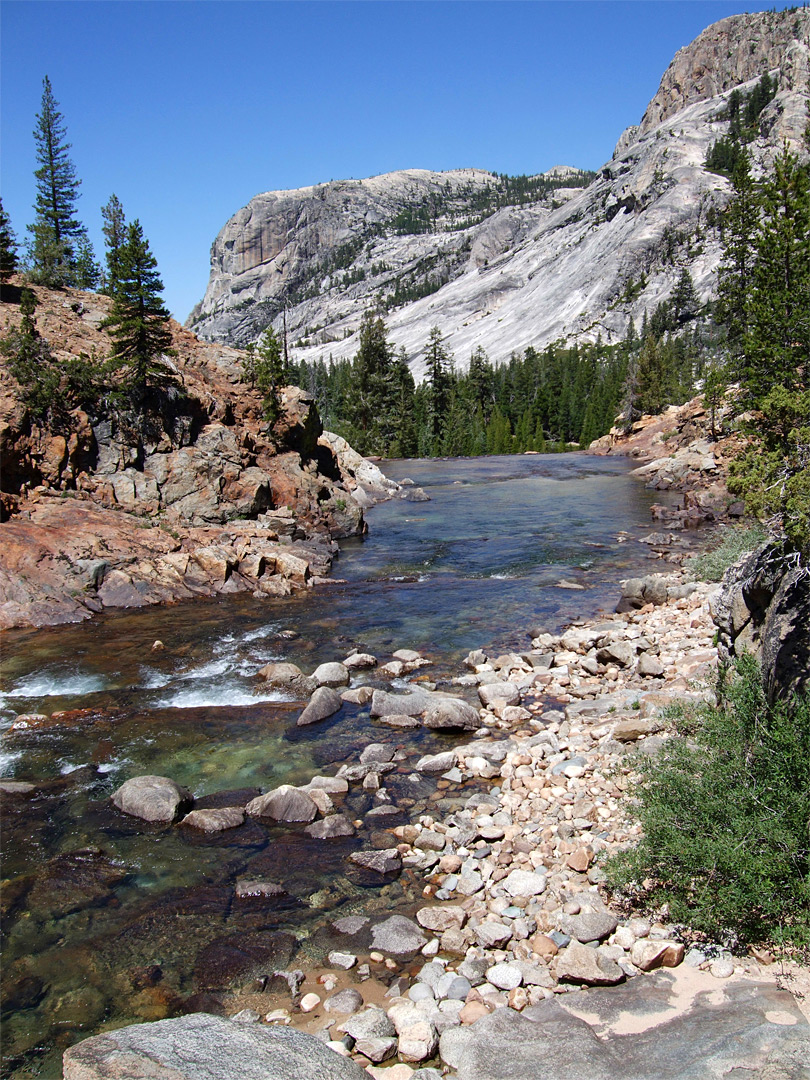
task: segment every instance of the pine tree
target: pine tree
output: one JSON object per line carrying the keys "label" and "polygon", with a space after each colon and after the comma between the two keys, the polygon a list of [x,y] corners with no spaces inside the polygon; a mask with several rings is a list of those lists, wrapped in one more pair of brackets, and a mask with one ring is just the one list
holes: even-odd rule
{"label": "pine tree", "polygon": [[43,81],[43,95],[34,135],[36,143],[36,159],[39,165],[35,172],[37,192],[34,207],[37,219],[28,228],[32,235],[29,247],[32,275],[38,282],[54,287],[76,284],[77,243],[86,236],[86,231],[75,216],[80,184],[68,152],[71,146],[66,141],[66,127],[47,76]]}
{"label": "pine tree", "polygon": [[95,259],[95,255],[90,239],[86,233],[82,232],[76,241],[74,257],[73,274],[73,282],[76,288],[92,291],[97,288],[101,278],[101,270]]}
{"label": "pine tree", "polygon": [[119,273],[118,267],[121,251],[126,242],[127,230],[125,217],[122,205],[114,193],[101,209],[102,218],[104,223],[102,229],[105,238],[106,256],[106,271],[103,291],[109,295],[114,296],[118,285]]}
{"label": "pine tree", "polygon": [[426,378],[430,391],[430,423],[434,445],[439,448],[450,403],[450,396],[453,379],[452,374],[452,359],[444,345],[442,336],[438,327],[433,327],[430,331],[425,359],[426,367]]}
{"label": "pine tree", "polygon": [[696,317],[700,306],[699,300],[691,274],[687,267],[683,267],[681,273],[673,291],[671,301],[676,322],[679,326]]}
{"label": "pine tree", "polygon": [[729,491],[745,496],[748,511],[768,519],[783,532],[790,544],[806,559],[810,558],[810,258],[810,170],[785,148],[775,162],[773,173],[761,184],[760,219],[750,239],[744,274],[729,275],[734,295],[745,293],[746,329],[737,344],[738,356],[732,370],[739,374],[743,406],[753,412],[749,428],[753,442],[730,466]]}
{"label": "pine tree", "polygon": [[0,201],[0,283],[6,283],[12,274],[16,272],[18,266],[16,238],[12,229],[10,220],[3,207],[1,198]]}
{"label": "pine tree", "polygon": [[60,378],[47,343],[36,328],[35,313],[37,302],[35,294],[28,288],[22,288],[20,298],[21,323],[19,329],[13,330],[0,341],[0,348],[7,358],[9,370],[20,386],[22,399],[34,417],[42,421],[51,413],[59,411],[61,403],[58,391]]}
{"label": "pine tree", "polygon": [[795,391],[807,388],[810,375],[810,173],[786,147],[775,161],[772,175],[763,183],[761,193],[762,219],[755,241],[755,255],[751,279],[748,331],[744,340],[744,381],[750,403],[754,404],[776,384]]}
{"label": "pine tree", "polygon": [[723,246],[723,259],[718,274],[718,295],[716,311],[718,320],[725,325],[730,359],[740,361],[743,351],[743,343],[748,331],[751,288],[751,278],[754,256],[754,239],[759,223],[759,202],[750,170],[750,160],[744,150],[732,176],[734,196],[721,216],[721,239]]}
{"label": "pine tree", "polygon": [[143,407],[148,387],[171,381],[172,371],[163,358],[174,355],[168,312],[161,299],[163,285],[157,270],[157,264],[137,218],[128,226],[126,243],[120,253],[118,288],[114,296],[111,314],[104,324],[113,339],[112,359],[124,376],[124,387],[132,396],[136,407]]}
{"label": "pine tree", "polygon": [[267,326],[254,353],[254,373],[256,385],[263,395],[264,416],[272,423],[276,421],[280,413],[279,391],[283,383],[284,368],[281,343],[272,326]]}
{"label": "pine tree", "polygon": [[370,308],[364,314],[359,334],[359,347],[352,366],[353,379],[349,400],[350,419],[359,435],[360,452],[387,453],[396,439],[400,421],[399,400],[402,387],[402,371],[397,369],[393,348],[388,341],[384,320]]}

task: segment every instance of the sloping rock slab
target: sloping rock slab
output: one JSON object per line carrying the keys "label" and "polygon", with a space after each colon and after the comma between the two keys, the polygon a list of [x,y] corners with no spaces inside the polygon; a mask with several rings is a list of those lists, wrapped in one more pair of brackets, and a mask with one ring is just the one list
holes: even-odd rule
{"label": "sloping rock slab", "polygon": [[[553,998],[521,1014],[502,1008],[467,1029],[461,1047],[455,1046],[458,1080],[572,1080],[719,1080],[739,1076],[755,1076],[769,1080],[809,1080],[810,1026],[788,993],[768,983],[745,981],[712,985],[710,990],[697,993],[689,1005],[677,1005],[675,976],[668,972],[632,981],[622,987],[568,995],[564,1004]],[[587,1020],[573,1014],[580,1009]],[[628,1029],[632,1034],[615,1034]]]}
{"label": "sloping rock slab", "polygon": [[354,1062],[337,1054],[311,1035],[285,1027],[237,1024],[216,1016],[200,1013],[173,1019],[127,1027],[87,1039],[69,1048],[63,1058],[65,1080],[131,1080],[136,1077],[146,1080],[298,1080],[301,1076],[311,1080],[368,1080],[368,1074]]}

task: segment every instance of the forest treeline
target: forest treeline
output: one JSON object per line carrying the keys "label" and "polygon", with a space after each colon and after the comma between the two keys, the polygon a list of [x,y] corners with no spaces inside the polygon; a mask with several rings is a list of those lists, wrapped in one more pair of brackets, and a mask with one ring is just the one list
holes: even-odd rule
{"label": "forest treeline", "polygon": [[292,364],[290,378],[312,393],[327,427],[342,435],[363,453],[397,457],[465,456],[558,451],[589,443],[609,431],[623,408],[630,423],[644,412],[658,412],[665,404],[685,402],[694,392],[695,381],[702,377],[706,328],[652,331],[647,320],[638,333],[631,322],[625,339],[618,344],[552,344],[541,350],[529,347],[503,364],[493,365],[482,348],[473,351],[466,370],[459,370],[437,327],[433,329],[422,358],[425,376],[419,386],[414,383],[407,355],[390,345],[382,316],[368,311],[361,326],[358,351],[352,360]]}

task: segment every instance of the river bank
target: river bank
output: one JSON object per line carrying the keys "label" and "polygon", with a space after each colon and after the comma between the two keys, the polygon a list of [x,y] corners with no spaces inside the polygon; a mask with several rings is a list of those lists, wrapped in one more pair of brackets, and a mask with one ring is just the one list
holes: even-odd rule
{"label": "river bank", "polygon": [[[378,1078],[455,1076],[462,1080],[535,1077],[541,1062],[551,1076],[571,1074],[573,1041],[587,1044],[590,1077],[710,1077],[740,1065],[764,1075],[803,1077],[810,1031],[800,996],[810,988],[807,969],[776,964],[766,952],[734,957],[721,943],[692,940],[688,928],[612,909],[601,889],[600,855],[625,845],[639,834],[625,796],[632,765],[629,752],[654,753],[670,733],[662,711],[669,703],[710,695],[717,659],[712,609],[719,587],[690,582],[676,570],[625,587],[643,606],[574,625],[561,634],[536,634],[526,652],[491,656],[474,650],[454,680],[455,691],[480,705],[472,739],[416,760],[408,749],[408,732],[438,703],[416,655],[400,661],[420,673],[421,691],[378,698],[381,732],[389,731],[337,774],[335,785],[315,780],[298,791],[329,790],[324,822],[340,817],[343,787],[373,791],[372,815],[378,821],[365,868],[390,880],[401,875],[417,882],[424,901],[405,914],[343,917],[323,935],[321,961],[287,970],[254,968],[255,987],[207,1002],[239,1022],[264,1030],[280,1025],[313,1035]],[[408,802],[395,795],[394,773],[437,779],[427,804],[403,823]],[[65,1076],[111,1077],[102,1052],[92,1072],[81,1072],[95,1053],[92,1040],[67,1051]]]}

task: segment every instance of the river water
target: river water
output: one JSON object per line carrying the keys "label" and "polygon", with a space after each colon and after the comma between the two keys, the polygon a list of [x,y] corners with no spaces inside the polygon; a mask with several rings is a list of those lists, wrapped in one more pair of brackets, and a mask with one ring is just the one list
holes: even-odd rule
{"label": "river water", "polygon": [[[151,827],[114,811],[108,797],[128,777],[148,773],[169,775],[192,790],[199,806],[234,805],[281,783],[300,783],[355,757],[369,741],[394,742],[410,755],[385,783],[403,813],[417,814],[439,796],[434,781],[412,779],[414,756],[450,746],[448,735],[394,732],[371,720],[366,709],[347,706],[327,722],[299,730],[294,723],[301,706],[257,682],[256,671],[272,659],[290,660],[306,670],[360,648],[387,660],[396,648],[417,648],[434,662],[428,677],[442,685],[469,649],[526,649],[532,628],[553,630],[616,605],[619,578],[655,569],[648,547],[637,540],[651,529],[650,505],[663,497],[644,488],[625,461],[569,455],[385,463],[385,471],[395,479],[411,478],[432,496],[429,502],[390,501],[368,512],[369,537],[344,542],[333,571],[338,581],[287,599],[236,597],[103,616],[87,624],[5,636],[0,671],[1,775],[36,783],[36,795],[3,798],[5,1075],[54,1077],[64,1046],[103,1028],[207,1005],[206,993],[222,988],[239,969],[228,950],[237,938],[263,948],[279,930],[295,934],[303,957],[316,955],[317,929],[325,920],[362,910],[410,909],[418,901],[419,881],[407,875],[384,885],[347,870],[345,858],[353,849],[384,844],[368,827],[349,839],[313,842],[297,827],[270,828],[256,822],[206,838],[179,827]],[[258,904],[234,903],[234,883],[244,878],[275,881],[288,895]],[[344,808],[359,820],[373,803],[371,795],[352,791]],[[50,719],[27,726],[17,718],[30,712]]]}

